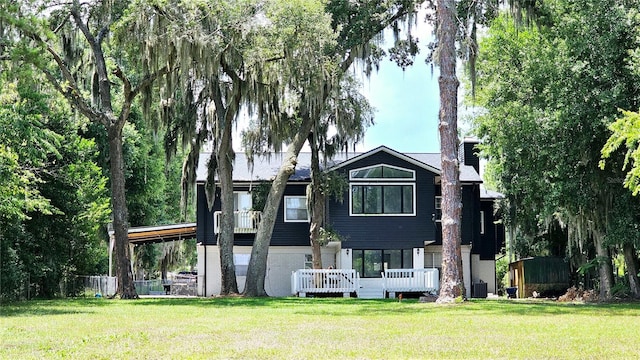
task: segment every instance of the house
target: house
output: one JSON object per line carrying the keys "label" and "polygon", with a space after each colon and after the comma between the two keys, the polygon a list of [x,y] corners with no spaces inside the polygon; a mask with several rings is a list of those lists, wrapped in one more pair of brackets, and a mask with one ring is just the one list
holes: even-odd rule
{"label": "house", "polygon": [[[323,267],[335,269],[321,272],[324,279],[339,279],[347,296],[353,289],[361,297],[379,297],[405,291],[437,290],[442,257],[442,246],[440,216],[440,154],[404,153],[382,146],[367,152],[342,155],[324,166],[325,171],[339,173],[349,181],[341,202],[331,198],[327,203],[325,223],[342,236],[343,241],[330,243],[322,248]],[[504,229],[494,216],[494,201],[501,195],[484,189],[479,174],[479,159],[472,149],[478,142],[468,139],[461,145],[461,173],[463,209],[462,222],[462,250],[464,277],[468,297],[472,297],[472,283],[486,283],[488,292],[496,292],[495,256],[504,245]],[[300,153],[295,173],[290,177],[277,217],[270,245],[265,290],[271,296],[303,295],[308,291],[297,289],[300,278],[314,281],[314,277],[300,272],[311,267],[311,249],[309,243],[309,219],[306,208],[306,187],[310,181],[310,154]],[[252,245],[261,214],[252,208],[260,186],[275,175],[281,163],[281,157],[257,158],[250,171],[244,154],[237,154],[233,171],[235,216],[234,259],[239,287],[243,288]],[[208,207],[204,187],[208,154],[201,154],[197,179],[197,220],[199,295],[208,296],[219,293],[221,288],[219,254],[216,244],[220,214],[220,198],[217,192],[212,209]],[[388,287],[393,281],[407,284],[402,287]],[[419,287],[407,283],[421,280]]]}

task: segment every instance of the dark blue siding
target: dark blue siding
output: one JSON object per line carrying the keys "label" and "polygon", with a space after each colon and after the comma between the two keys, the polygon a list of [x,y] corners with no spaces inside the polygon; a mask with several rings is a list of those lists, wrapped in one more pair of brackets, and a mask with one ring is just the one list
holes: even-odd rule
{"label": "dark blue siding", "polygon": [[475,243],[478,239],[479,229],[479,214],[480,210],[479,205],[479,185],[462,185],[462,201],[463,205],[462,214],[462,244],[467,245]]}
{"label": "dark blue siding", "polygon": [[[271,246],[302,246],[309,245],[309,223],[306,222],[284,223],[284,198],[280,204],[271,242]],[[217,189],[213,207],[210,211],[208,208],[203,184],[198,184],[197,189],[197,235],[198,242],[202,242],[208,245],[215,245],[217,242],[216,234],[214,234],[214,226],[213,213],[221,209],[219,188]],[[252,246],[255,238],[255,234],[235,234],[234,239],[234,244],[240,246]],[[297,195],[304,196],[306,193],[306,184],[289,184],[285,190],[285,195]],[[240,191],[248,191],[249,187],[239,187],[233,190]]]}
{"label": "dark blue siding", "polygon": [[501,223],[497,224],[493,223],[498,220],[498,216],[494,214],[494,203],[490,200],[480,202],[480,209],[485,212],[485,234],[479,234],[479,241],[473,244],[473,254],[479,254],[481,260],[491,260],[495,259],[495,255],[499,253],[505,245],[504,244],[504,227]]}
{"label": "dark blue siding", "polygon": [[[196,234],[197,242],[208,245],[212,245],[216,243],[213,224],[213,214],[214,210],[209,210],[206,197],[205,189],[203,184],[198,184],[196,188],[197,216],[197,225]],[[219,202],[218,204],[218,210],[219,208]]]}
{"label": "dark blue siding", "polygon": [[[310,244],[309,235],[309,222],[284,222],[284,198],[283,198],[280,205],[277,216],[271,241],[271,246],[307,246]],[[289,195],[306,196],[306,184],[289,184],[285,190],[285,196]]]}
{"label": "dark blue siding", "polygon": [[342,248],[367,249],[404,249],[424,246],[424,240],[435,240],[435,226],[431,216],[435,212],[434,195],[434,173],[384,152],[379,152],[348,165],[338,170],[348,179],[348,170],[381,164],[387,164],[416,171],[416,216],[349,216],[349,195],[348,188],[344,195],[343,202],[330,201],[328,216],[328,221],[332,228],[344,237]]}

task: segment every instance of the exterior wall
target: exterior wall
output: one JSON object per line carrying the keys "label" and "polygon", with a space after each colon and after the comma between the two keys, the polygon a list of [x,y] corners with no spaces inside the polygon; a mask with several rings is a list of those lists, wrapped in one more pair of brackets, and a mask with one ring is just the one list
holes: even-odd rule
{"label": "exterior wall", "polygon": [[421,269],[425,268],[424,264],[424,247],[420,247],[422,248],[414,248],[413,251],[413,268],[416,269]]}
{"label": "exterior wall", "polygon": [[350,216],[350,191],[345,191],[342,203],[330,200],[328,215],[328,223],[345,238],[342,244],[342,248],[365,249],[410,249],[424,246],[424,241],[436,239],[436,229],[431,217],[435,210],[435,188],[434,184],[435,174],[431,172],[384,152],[379,152],[336,170],[348,178],[349,170],[383,164],[414,170],[416,174],[415,200],[416,216]]}
{"label": "exterior wall", "polygon": [[[284,198],[280,204],[275,223],[271,243],[272,246],[305,246],[309,244],[309,222],[284,222]],[[213,207],[210,211],[207,204],[206,195],[203,184],[197,184],[197,242],[209,245],[213,245],[217,244],[217,236],[214,232],[214,222],[213,217],[215,211],[220,211],[221,207],[219,190],[216,191]],[[300,183],[298,184],[289,184],[285,190],[285,196],[292,196],[290,195],[302,196],[306,195],[306,183]],[[235,234],[234,243],[239,246],[252,246],[253,242],[255,238],[255,234]],[[241,191],[249,191],[247,186],[233,188],[234,190]]]}
{"label": "exterior wall", "polygon": [[494,213],[494,204],[493,200],[484,200],[480,202],[480,211],[484,211],[485,219],[484,234],[480,234],[480,226],[478,229],[478,241],[473,243],[473,254],[479,254],[481,260],[494,260],[496,254],[500,253],[505,244],[505,237],[504,226],[500,223],[496,224],[495,222],[499,219]]}
{"label": "exterior wall", "polygon": [[[215,244],[214,225],[213,212],[214,214],[215,209],[209,210],[206,197],[205,189],[203,184],[197,184],[196,189],[196,202],[197,208],[196,219],[197,223],[196,234],[197,242],[203,244],[210,245]],[[218,208],[219,210],[219,203]]]}
{"label": "exterior wall", "polygon": [[471,267],[471,247],[468,245],[462,245],[461,248],[462,257],[463,277],[463,281],[465,286],[466,294],[466,298],[471,298],[471,284],[472,286],[471,280],[472,276]]}
{"label": "exterior wall", "polygon": [[461,226],[462,244],[465,245],[476,244],[479,239],[480,224],[479,223],[480,212],[479,201],[479,185],[462,185],[462,201],[463,205],[462,212],[462,222]]}
{"label": "exterior wall", "polygon": [[[269,296],[291,296],[291,273],[296,270],[304,268],[305,260],[305,254],[311,254],[311,247],[270,247],[267,262],[267,275],[265,279],[265,290]],[[197,246],[198,256],[198,296],[207,296],[220,295],[221,287],[221,278],[219,250],[218,246],[201,246]],[[322,248],[322,260],[325,267],[331,266],[335,267],[336,254],[334,248]],[[243,246],[234,246],[234,255],[251,253],[251,247]],[[244,290],[244,285],[246,280],[246,276],[238,276],[237,279],[240,293]],[[205,280],[206,282],[206,295],[205,292]]]}
{"label": "exterior wall", "polygon": [[480,255],[471,255],[472,279],[473,284],[479,283],[481,281],[487,283],[487,292],[496,294],[496,275],[495,260],[481,260]]}

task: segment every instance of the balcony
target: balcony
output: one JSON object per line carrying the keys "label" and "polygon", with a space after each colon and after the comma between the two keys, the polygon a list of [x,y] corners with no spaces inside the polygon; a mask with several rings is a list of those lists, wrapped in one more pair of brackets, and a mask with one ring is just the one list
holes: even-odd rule
{"label": "balcony", "polygon": [[[258,211],[234,211],[234,234],[252,234],[256,233],[259,224],[261,220],[262,212]],[[220,233],[220,229],[222,213],[221,211],[215,211],[214,214],[214,233]]]}

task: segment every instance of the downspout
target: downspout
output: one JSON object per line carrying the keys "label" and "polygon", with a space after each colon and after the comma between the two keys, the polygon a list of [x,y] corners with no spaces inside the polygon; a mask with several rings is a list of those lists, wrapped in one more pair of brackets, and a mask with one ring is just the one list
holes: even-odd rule
{"label": "downspout", "polygon": [[203,284],[203,295],[206,299],[207,295],[207,253],[206,240],[206,236],[205,238],[205,242],[203,243],[204,251],[204,265]]}

